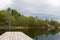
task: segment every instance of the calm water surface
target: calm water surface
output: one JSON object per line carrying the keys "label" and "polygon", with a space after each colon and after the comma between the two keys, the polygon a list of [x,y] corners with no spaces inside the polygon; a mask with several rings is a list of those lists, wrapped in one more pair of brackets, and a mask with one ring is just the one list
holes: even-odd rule
{"label": "calm water surface", "polygon": [[47,35],[43,35],[35,37],[34,40],[60,40],[60,32],[58,33],[53,35],[51,34]]}
{"label": "calm water surface", "polygon": [[49,30],[46,28],[47,29],[35,28],[30,28],[28,29],[12,29],[10,30],[4,29],[0,29],[1,30],[0,33],[1,34],[2,34],[7,31],[22,31],[23,32],[35,40],[60,40],[60,29],[56,28],[51,30]]}

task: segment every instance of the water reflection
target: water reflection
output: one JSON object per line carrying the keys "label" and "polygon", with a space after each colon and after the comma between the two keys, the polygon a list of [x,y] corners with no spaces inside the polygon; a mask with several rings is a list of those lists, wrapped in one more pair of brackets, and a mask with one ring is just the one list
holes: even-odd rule
{"label": "water reflection", "polygon": [[60,32],[54,35],[49,34],[48,36],[44,35],[35,37],[34,40],[60,40]]}
{"label": "water reflection", "polygon": [[[37,36],[34,37],[34,40],[60,40],[60,29],[47,30],[47,29],[43,29],[44,31],[42,31],[43,32],[43,35],[42,35],[42,32],[41,35],[38,34]],[[41,30],[40,30],[41,31]],[[45,32],[44,32],[45,31]]]}
{"label": "water reflection", "polygon": [[0,29],[0,34],[1,34],[7,31],[22,31],[23,32],[32,38],[34,38],[36,40],[60,40],[60,32],[59,34],[60,30],[60,29],[56,28],[51,30],[52,29],[44,28],[29,28],[25,29],[10,29],[12,30],[4,29]]}

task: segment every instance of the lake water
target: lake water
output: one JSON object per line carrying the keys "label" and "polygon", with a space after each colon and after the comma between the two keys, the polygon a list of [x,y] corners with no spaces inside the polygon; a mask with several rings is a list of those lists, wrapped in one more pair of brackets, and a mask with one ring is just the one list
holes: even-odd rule
{"label": "lake water", "polygon": [[55,34],[43,35],[35,37],[34,40],[60,40],[60,32],[56,34]]}
{"label": "lake water", "polygon": [[56,28],[51,30],[46,29],[42,28],[44,29],[38,28],[30,28],[28,29],[15,29],[9,30],[5,29],[0,29],[1,30],[0,33],[1,34],[2,34],[7,31],[21,31],[29,36],[35,40],[60,40],[60,29]]}

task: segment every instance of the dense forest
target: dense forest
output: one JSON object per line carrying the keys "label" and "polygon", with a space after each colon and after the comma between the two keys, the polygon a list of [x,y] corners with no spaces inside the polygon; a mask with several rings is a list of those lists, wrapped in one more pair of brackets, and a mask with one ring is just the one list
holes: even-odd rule
{"label": "dense forest", "polygon": [[[51,20],[46,19],[46,20],[41,19],[36,16],[37,17],[29,16],[25,16],[20,13],[16,10],[9,8],[5,10],[0,10],[0,34],[2,34],[7,31],[21,31],[25,33],[31,37],[33,38],[34,37],[38,35],[40,35],[47,34],[45,35],[51,34],[55,34],[59,32],[60,30],[59,28],[60,24],[59,22],[51,19]],[[50,28],[53,30],[48,30]],[[20,29],[23,28],[25,29]],[[11,29],[10,30],[10,28],[11,28]],[[53,28],[55,29],[52,29]]]}
{"label": "dense forest", "polygon": [[5,10],[0,10],[0,27],[10,27],[8,26],[15,27],[19,27],[17,26],[22,27],[48,27],[48,25],[50,25],[56,27],[56,28],[60,26],[60,23],[58,21],[52,20],[47,20],[49,19],[44,20],[40,19],[36,16],[37,17],[30,16],[26,17],[28,16],[20,15],[22,14],[17,11],[13,9],[9,8]]}

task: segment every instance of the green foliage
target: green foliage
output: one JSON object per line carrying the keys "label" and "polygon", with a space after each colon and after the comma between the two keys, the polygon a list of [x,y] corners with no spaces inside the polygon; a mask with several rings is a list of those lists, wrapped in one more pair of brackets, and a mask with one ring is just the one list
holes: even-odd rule
{"label": "green foliage", "polygon": [[[46,35],[50,33],[52,34],[52,33],[54,34],[55,33],[60,31],[57,29],[60,26],[60,23],[54,20],[51,20],[49,21],[47,18],[46,20],[38,19],[37,15],[36,18],[32,16],[27,17],[27,16],[21,15],[19,12],[13,9],[8,8],[7,10],[2,10],[0,11],[0,27],[2,27],[3,25],[4,29],[0,29],[1,32],[0,32],[0,34],[8,30],[10,31],[22,31],[29,35],[29,36],[34,37],[34,36],[37,36],[38,34],[43,35],[45,33]],[[55,27],[55,30],[52,30],[52,31],[48,31],[49,28],[48,28],[48,25],[52,25],[50,27],[52,27],[52,26]],[[26,30],[24,29],[24,30],[19,29],[19,27],[24,27],[25,28],[25,27],[27,28]],[[9,27],[12,27],[12,29],[10,29]],[[15,28],[14,30],[13,27]],[[46,29],[44,29],[45,27]],[[5,28],[5,27],[7,27]],[[18,28],[16,29],[16,28]],[[29,29],[30,28],[30,29]],[[31,29],[32,28],[32,29]],[[43,29],[42,28],[43,28]],[[48,28],[48,29],[47,28]]]}
{"label": "green foliage", "polygon": [[58,22],[53,20],[52,20],[48,23],[51,25],[55,27],[59,27],[60,26]]}
{"label": "green foliage", "polygon": [[11,15],[15,17],[16,18],[17,18],[22,15],[17,11],[12,9]]}
{"label": "green foliage", "polygon": [[59,26],[60,23],[56,22],[58,21],[51,20],[50,22],[47,18],[46,20],[38,19],[37,15],[36,18],[35,18],[31,16],[27,17],[22,15],[17,11],[13,9],[8,8],[7,10],[1,10],[0,13],[0,27],[1,25],[6,26],[4,25],[11,26],[17,26],[30,27],[48,27],[46,26],[51,25],[55,27],[59,27],[60,25]]}
{"label": "green foliage", "polygon": [[3,10],[4,11],[0,11],[0,26],[5,26],[7,22],[6,23],[6,18],[7,12]]}

